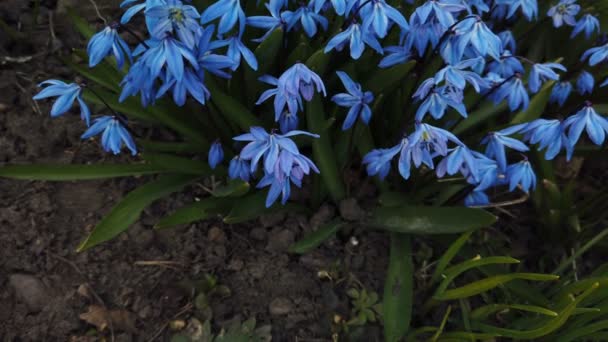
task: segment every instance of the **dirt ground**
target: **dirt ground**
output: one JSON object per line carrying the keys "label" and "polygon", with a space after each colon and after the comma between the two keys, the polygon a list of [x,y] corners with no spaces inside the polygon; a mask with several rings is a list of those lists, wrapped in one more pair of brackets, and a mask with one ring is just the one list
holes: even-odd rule
{"label": "dirt ground", "polygon": [[[342,234],[311,254],[302,257],[287,253],[287,247],[305,233],[337,214],[337,208],[325,206],[312,217],[278,214],[245,225],[225,225],[218,221],[203,222],[161,232],[151,229],[159,218],[202,193],[195,187],[147,209],[139,222],[125,234],[110,242],[82,253],[75,253],[76,247],[102,216],[125,194],[143,180],[131,179],[61,183],[0,180],[0,341],[94,341],[100,339],[123,341],[169,340],[176,329],[212,315],[213,330],[217,331],[234,319],[257,318],[258,326],[270,324],[273,341],[331,341],[332,326],[336,313],[348,319],[350,307],[346,289],[356,287],[379,291],[386,263],[387,242],[384,236],[353,231]],[[36,83],[49,78],[73,78],[73,74],[53,57],[83,44],[54,1],[42,1],[35,21],[34,1],[1,0],[0,19],[21,34],[15,38],[0,29],[0,163],[28,163],[32,162],[77,163],[116,161],[116,157],[104,154],[95,142],[78,140],[84,128],[76,113],[55,119],[49,117],[49,102],[34,103],[30,98],[37,92]],[[191,284],[212,274],[221,286],[208,295],[209,308],[195,300],[197,287]],[[378,340],[380,327],[372,325],[363,341]],[[113,318],[95,324],[95,310],[101,310]]]}

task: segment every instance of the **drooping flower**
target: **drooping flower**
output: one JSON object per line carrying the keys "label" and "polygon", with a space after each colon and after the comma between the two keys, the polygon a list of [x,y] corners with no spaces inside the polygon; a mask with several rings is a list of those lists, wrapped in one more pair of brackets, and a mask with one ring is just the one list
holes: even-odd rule
{"label": "drooping flower", "polygon": [[243,159],[237,155],[230,161],[228,172],[230,179],[240,179],[246,182],[250,181],[251,174],[249,161]]}
{"label": "drooping flower", "polygon": [[529,97],[528,93],[525,88],[519,74],[515,74],[515,75],[501,85],[492,96],[497,104],[505,99],[507,99],[508,104],[511,111],[515,111],[519,108],[523,109],[522,110],[527,108],[529,104]]}
{"label": "drooping flower", "polygon": [[85,121],[87,126],[89,126],[91,113],[89,108],[82,98],[83,87],[75,83],[67,84],[58,80],[48,80],[39,84],[39,87],[47,86],[32,98],[35,100],[39,100],[51,97],[57,97],[57,98],[51,109],[51,117],[55,117],[66,113],[72,106],[75,100],[79,102],[81,113],[81,119]]}
{"label": "drooping flower", "polygon": [[89,57],[89,67],[93,67],[100,63],[105,57],[111,54],[115,57],[119,69],[122,69],[125,61],[125,56],[131,63],[132,61],[131,50],[124,40],[119,35],[115,27],[109,26],[97,33],[92,37],[87,46],[87,53]]}
{"label": "drooping flower", "polygon": [[471,191],[465,198],[464,202],[466,207],[471,207],[488,205],[491,203],[490,202],[489,198],[485,192],[481,191]]}
{"label": "drooping flower", "polygon": [[359,116],[365,124],[368,124],[372,114],[369,104],[373,101],[374,97],[370,91],[363,92],[360,84],[354,82],[345,72],[337,71],[338,76],[346,89],[349,93],[341,93],[333,96],[332,99],[337,105],[350,108],[346,118],[342,126],[342,130],[346,130],[352,127]]}
{"label": "drooping flower", "polygon": [[536,176],[528,160],[524,160],[517,163],[509,165],[506,172],[506,177],[509,183],[509,190],[511,191],[515,190],[516,187],[520,186],[522,191],[528,193],[530,189],[535,189],[536,185]]}
{"label": "drooping flower", "polygon": [[373,176],[377,175],[382,180],[384,180],[388,174],[390,170],[390,163],[393,158],[402,151],[402,149],[408,145],[408,141],[406,137],[398,144],[393,147],[386,149],[375,149],[371,151],[365,155],[362,162],[366,167],[367,173],[369,176]]}
{"label": "drooping flower", "polygon": [[297,114],[295,113],[291,113],[288,111],[284,111],[278,120],[279,124],[280,131],[284,134],[297,128],[299,123],[299,118]]}
{"label": "drooping flower", "polygon": [[503,51],[502,42],[500,38],[490,30],[484,22],[478,17],[469,17],[468,19],[464,19],[457,23],[453,29],[457,33],[449,39],[453,43],[448,45],[444,45],[441,50],[444,60],[451,64],[455,64],[461,61],[467,47],[473,48],[476,56],[484,57],[489,56],[495,59],[499,59]]}
{"label": "drooping flower", "polygon": [[521,131],[524,135],[523,141],[527,141],[531,144],[538,144],[538,150],[540,151],[546,148],[545,157],[546,160],[551,160],[555,158],[562,148],[566,149],[568,158],[569,160],[573,151],[569,141],[566,136],[564,127],[561,121],[555,119],[551,120],[543,119],[537,119],[527,124]]}
{"label": "drooping flower", "polygon": [[589,59],[589,65],[594,66],[608,60],[608,44],[604,44],[604,45],[592,48],[588,50],[582,55],[581,60],[582,61]]}
{"label": "drooping flower", "polygon": [[528,21],[536,18],[538,13],[538,7],[537,0],[497,0],[494,2],[498,5],[504,5],[506,11],[505,15],[507,19],[512,17],[516,13],[519,8]]}
{"label": "drooping flower", "polygon": [[157,22],[150,34],[157,39],[162,39],[166,34],[175,32],[180,41],[190,48],[193,48],[198,41],[202,29],[198,22],[200,15],[194,6],[187,5],[183,5],[181,1],[177,0],[165,0],[166,3],[151,7],[145,9],[145,16],[157,19]]}
{"label": "drooping flower", "polygon": [[283,17],[287,23],[288,26],[288,30],[291,30],[298,22],[309,37],[315,36],[318,30],[317,25],[324,29],[322,30],[327,30],[328,24],[327,19],[323,16],[317,13],[311,5],[305,6],[303,5],[295,11],[286,11],[283,13]]}
{"label": "drooping flower", "polygon": [[224,152],[221,144],[218,140],[213,143],[210,148],[208,155],[208,162],[211,168],[214,169],[216,168],[218,164],[222,162],[224,158]]}
{"label": "drooping flower", "polygon": [[310,1],[314,4],[314,8],[315,12],[319,13],[323,7],[329,3],[330,3],[336,13],[337,14],[341,16],[345,14],[346,10],[346,3],[350,0],[312,0]]}
{"label": "drooping flower", "polygon": [[251,26],[267,30],[267,31],[262,37],[254,39],[253,41],[258,42],[264,41],[274,30],[278,28],[282,28],[286,31],[288,31],[287,23],[281,12],[281,8],[282,6],[279,1],[270,1],[270,3],[265,4],[266,8],[270,11],[270,16],[250,16],[246,18],[246,23]]}
{"label": "drooping flower", "polygon": [[600,24],[598,19],[594,16],[590,14],[585,14],[577,21],[572,33],[570,37],[572,38],[576,37],[579,33],[584,32],[586,39],[589,39],[594,32],[600,33]]}
{"label": "drooping flower", "polygon": [[123,125],[120,119],[114,116],[102,116],[102,117],[95,119],[93,123],[81,137],[81,139],[87,139],[99,134],[102,134],[101,142],[103,149],[107,152],[111,152],[116,155],[120,153],[122,148],[123,144],[131,151],[132,155],[137,155],[137,149],[135,143],[127,129]]}
{"label": "drooping flower", "polygon": [[231,30],[237,23],[239,24],[238,31],[238,35],[242,36],[245,28],[246,20],[246,16],[240,4],[240,0],[218,0],[211,5],[201,14],[200,23],[204,25],[220,17],[220,20],[218,26],[218,32],[221,36]]}
{"label": "drooping flower", "polygon": [[499,166],[500,170],[505,171],[507,166],[506,151],[506,147],[521,152],[526,152],[530,149],[524,143],[514,138],[507,136],[518,132],[525,127],[526,124],[520,124],[518,125],[512,126],[499,131],[489,133],[481,142],[482,144],[486,145],[485,155],[490,158],[494,158]]}
{"label": "drooping flower", "polygon": [[228,39],[213,42],[213,47],[217,47],[228,46],[226,56],[232,59],[234,63],[231,69],[234,71],[241,65],[241,56],[245,61],[253,70],[257,70],[258,66],[257,60],[254,54],[248,47],[244,45],[240,38],[234,36]]}
{"label": "drooping flower", "polygon": [[197,59],[192,50],[179,41],[170,36],[167,36],[161,40],[154,42],[153,46],[146,50],[140,59],[150,70],[152,79],[156,79],[160,74],[165,65],[172,78],[181,81],[184,75],[185,66],[184,59],[188,62],[193,69],[198,70],[199,66]]}
{"label": "drooping flower", "polygon": [[575,17],[581,9],[580,5],[576,4],[576,0],[561,0],[558,4],[551,7],[547,13],[548,16],[552,17],[554,27],[559,28],[565,23],[570,26],[574,26],[576,23]]}
{"label": "drooping flower", "polygon": [[572,146],[576,145],[583,131],[586,130],[587,134],[592,142],[597,145],[602,145],[605,139],[606,133],[608,133],[608,119],[598,114],[593,108],[591,103],[587,102],[583,108],[574,115],[571,116],[566,119],[563,124],[566,131],[567,129],[567,135],[571,145]]}
{"label": "drooping flower", "polygon": [[454,65],[448,65],[438,71],[434,76],[435,84],[437,85],[444,81],[448,84],[460,90],[464,90],[467,82],[479,93],[482,88],[488,88],[489,86],[478,74],[472,71],[466,70],[473,67],[476,64],[480,62],[481,57],[461,61]]}
{"label": "drooping flower", "polygon": [[499,75],[504,78],[506,78],[517,73],[523,74],[525,69],[517,57],[513,56],[511,52],[506,49],[498,60],[492,60],[488,65],[488,70]]}
{"label": "drooping flower", "polygon": [[553,69],[564,71],[568,70],[564,66],[558,63],[535,63],[532,67],[529,78],[528,85],[531,91],[535,93],[539,91],[542,83],[548,80],[558,80],[559,76]]}
{"label": "drooping flower", "polygon": [[339,33],[330,40],[324,50],[325,53],[335,49],[340,52],[348,43],[351,57],[356,60],[360,58],[365,49],[366,44],[381,54],[383,53],[382,47],[376,38],[372,35],[368,33],[362,32],[360,24],[355,22],[350,25],[347,29]]}
{"label": "drooping flower", "polygon": [[564,105],[570,94],[573,88],[572,83],[565,81],[563,82],[559,82],[555,84],[552,90],[549,101],[551,103],[557,103],[560,107]]}
{"label": "drooping flower", "polygon": [[437,165],[436,172],[437,176],[441,178],[445,176],[445,174],[454,175],[462,170],[464,175],[465,174],[469,175],[475,179],[478,179],[477,170],[477,166],[476,159],[468,148],[464,146],[457,146],[451,150],[447,156]]}
{"label": "drooping flower", "polygon": [[585,71],[583,71],[579,76],[576,84],[578,92],[582,95],[588,94],[592,94],[594,88],[595,82],[594,78],[589,72]]}
{"label": "drooping flower", "polygon": [[370,32],[379,38],[387,37],[389,24],[394,23],[402,29],[402,30],[407,31],[409,26],[406,20],[398,10],[386,3],[386,0],[372,0],[360,4],[359,14],[363,21],[363,32]]}

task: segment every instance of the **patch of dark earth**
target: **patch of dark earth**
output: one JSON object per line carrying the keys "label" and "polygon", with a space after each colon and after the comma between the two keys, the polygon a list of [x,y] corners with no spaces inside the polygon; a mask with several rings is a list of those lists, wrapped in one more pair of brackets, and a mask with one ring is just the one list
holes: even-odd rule
{"label": "patch of dark earth", "polygon": [[[255,316],[259,326],[271,325],[272,341],[330,341],[336,318],[350,319],[351,309],[346,291],[353,287],[380,293],[387,260],[387,240],[385,235],[348,230],[307,255],[299,256],[286,252],[293,242],[338,214],[338,208],[325,206],[311,217],[290,213],[267,216],[249,224],[227,225],[218,220],[205,221],[164,231],[155,231],[152,226],[164,215],[205,195],[201,187],[194,186],[145,210],[139,222],[115,240],[81,253],[75,251],[81,241],[120,198],[147,179],[124,179],[64,183],[0,180],[0,341],[167,341],[179,330],[193,322],[211,319],[213,331],[218,331],[235,319],[245,320]],[[71,2],[42,1],[37,9],[34,1],[4,0],[0,2],[0,17],[14,32],[0,29],[0,163],[66,163],[129,162],[128,156],[117,157],[103,153],[97,142],[78,140],[85,127],[78,117],[78,107],[60,118],[50,119],[50,102],[32,102],[39,82],[50,78],[73,79],[75,75],[52,56],[69,54],[70,48],[86,46],[73,29],[64,9],[66,5],[75,5],[93,23],[97,17],[86,1]],[[197,281],[213,275],[224,291],[208,295],[208,308],[195,304]],[[369,325],[361,341],[379,341],[381,326]],[[114,12],[118,1],[99,1],[102,13]],[[90,317],[95,308],[106,312],[96,321]]]}

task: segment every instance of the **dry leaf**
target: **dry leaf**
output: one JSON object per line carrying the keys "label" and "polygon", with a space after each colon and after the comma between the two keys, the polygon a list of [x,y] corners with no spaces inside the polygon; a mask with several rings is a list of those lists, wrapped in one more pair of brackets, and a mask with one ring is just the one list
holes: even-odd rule
{"label": "dry leaf", "polygon": [[109,310],[97,305],[90,305],[88,311],[80,315],[80,319],[85,321],[90,324],[96,326],[99,331],[103,331],[112,327],[115,331],[136,332],[135,323],[135,315],[125,310]]}

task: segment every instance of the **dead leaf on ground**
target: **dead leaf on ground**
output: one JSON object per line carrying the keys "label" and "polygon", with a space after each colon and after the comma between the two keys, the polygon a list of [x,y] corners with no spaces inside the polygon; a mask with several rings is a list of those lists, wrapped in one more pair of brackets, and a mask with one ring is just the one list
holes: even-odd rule
{"label": "dead leaf on ground", "polygon": [[135,323],[136,319],[134,314],[125,310],[109,310],[97,305],[90,305],[88,311],[80,315],[80,319],[92,325],[96,326],[99,331],[104,331],[111,326],[113,330],[135,333],[136,331]]}

